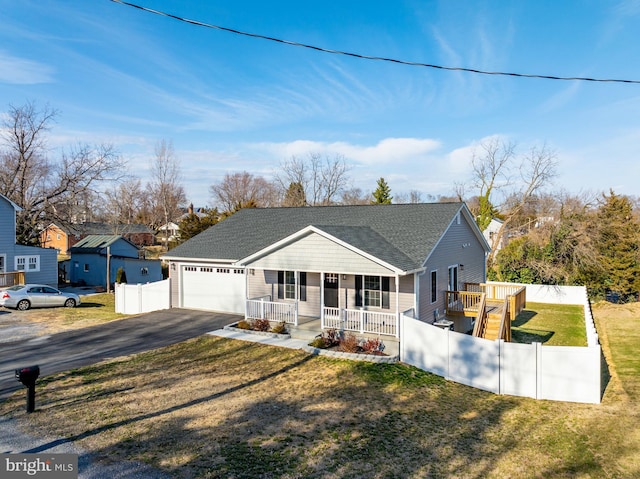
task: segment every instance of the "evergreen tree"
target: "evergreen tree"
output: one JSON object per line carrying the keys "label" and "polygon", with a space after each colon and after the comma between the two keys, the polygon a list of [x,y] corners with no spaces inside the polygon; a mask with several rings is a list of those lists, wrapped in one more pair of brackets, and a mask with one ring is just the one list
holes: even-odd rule
{"label": "evergreen tree", "polygon": [[377,182],[377,186],[376,190],[372,194],[373,197],[372,204],[391,204],[393,198],[390,193],[391,193],[390,188],[382,176]]}
{"label": "evergreen tree", "polygon": [[600,258],[600,262],[605,271],[606,278],[603,287],[607,290],[618,292],[624,300],[628,300],[635,296],[640,289],[640,262],[638,241],[640,230],[639,226],[633,214],[633,208],[629,199],[625,196],[618,196],[611,190],[609,196],[604,195],[604,202],[598,210],[596,245]]}
{"label": "evergreen tree", "polygon": [[180,235],[180,242],[183,242],[202,232],[215,224],[219,221],[219,215],[217,209],[212,209],[204,210],[204,216],[200,216],[194,213],[191,213],[183,218],[179,223]]}
{"label": "evergreen tree", "polygon": [[285,197],[283,201],[283,206],[288,207],[301,207],[306,205],[306,197],[304,187],[301,182],[291,182],[285,194]]}

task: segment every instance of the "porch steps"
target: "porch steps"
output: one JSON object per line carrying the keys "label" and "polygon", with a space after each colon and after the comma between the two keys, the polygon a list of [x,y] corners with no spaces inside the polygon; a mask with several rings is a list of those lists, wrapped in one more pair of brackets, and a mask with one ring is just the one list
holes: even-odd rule
{"label": "porch steps", "polygon": [[484,329],[482,337],[486,339],[493,340],[498,339],[501,320],[502,318],[491,315],[487,317],[486,323],[486,327]]}

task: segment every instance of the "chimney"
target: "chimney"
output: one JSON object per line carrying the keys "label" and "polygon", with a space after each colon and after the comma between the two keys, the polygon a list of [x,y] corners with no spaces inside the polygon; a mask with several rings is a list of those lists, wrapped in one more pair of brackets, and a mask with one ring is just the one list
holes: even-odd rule
{"label": "chimney", "polygon": [[191,203],[188,208],[188,214],[190,215],[194,214],[194,207],[192,203]]}

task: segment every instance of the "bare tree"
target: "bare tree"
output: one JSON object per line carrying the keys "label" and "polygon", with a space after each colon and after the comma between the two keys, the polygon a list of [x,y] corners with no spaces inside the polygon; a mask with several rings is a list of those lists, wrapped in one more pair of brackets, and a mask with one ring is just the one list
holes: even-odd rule
{"label": "bare tree", "polygon": [[112,145],[91,146],[81,143],[63,152],[60,159],[52,161],[47,157],[46,135],[58,112],[46,106],[39,111],[33,102],[18,107],[10,106],[1,132],[2,148],[0,155],[0,167],[3,173],[0,177],[0,192],[23,209],[17,216],[16,233],[18,243],[38,244],[40,224],[60,219],[67,220],[78,214],[80,207],[87,207],[101,182],[118,177],[124,163]]}
{"label": "bare tree", "polygon": [[[153,219],[153,226],[157,228],[161,224],[167,224],[171,221],[177,220],[181,213],[180,207],[186,203],[186,197],[181,183],[180,163],[175,154],[172,142],[163,139],[157,143],[155,150],[155,156],[151,172],[152,179],[147,186],[152,205]],[[168,227],[165,231],[165,244],[168,245]]]}
{"label": "bare tree", "polygon": [[[541,147],[533,147],[519,159],[518,172],[517,178],[513,177],[515,186],[501,210],[503,222],[499,230],[494,236],[494,244],[500,244],[506,231],[524,208],[529,204],[544,187],[549,185],[557,175],[557,161],[556,154],[545,145]],[[488,260],[489,265],[493,261],[495,254],[495,248],[489,253]]]}
{"label": "bare tree", "polygon": [[115,185],[104,193],[108,203],[109,216],[114,224],[122,223],[123,224],[129,224],[137,222],[145,204],[145,192],[140,178],[130,177]]}
{"label": "bare tree", "polygon": [[222,180],[212,185],[210,189],[214,202],[221,210],[229,212],[234,211],[250,203],[258,207],[265,207],[276,206],[278,203],[278,195],[277,188],[271,183],[261,176],[255,176],[245,171],[231,174],[226,174]]}
{"label": "bare tree", "polygon": [[349,184],[348,174],[349,168],[346,163],[345,158],[341,155],[336,155],[332,158],[315,153],[311,153],[305,158],[293,157],[281,164],[281,171],[275,176],[281,192],[286,192],[290,184],[295,183],[301,184],[306,195],[306,203],[312,206],[335,204],[339,196]]}
{"label": "bare tree", "polygon": [[341,204],[346,205],[365,205],[370,204],[372,199],[371,194],[363,192],[361,188],[354,188],[356,187],[343,191],[341,198]]}

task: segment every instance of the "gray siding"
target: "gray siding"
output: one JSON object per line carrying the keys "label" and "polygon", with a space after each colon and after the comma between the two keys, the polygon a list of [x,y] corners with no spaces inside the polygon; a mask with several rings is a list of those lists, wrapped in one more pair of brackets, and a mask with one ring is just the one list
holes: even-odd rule
{"label": "gray siding", "polygon": [[[432,322],[434,317],[434,312],[437,308],[440,314],[444,314],[445,304],[445,293],[448,287],[448,266],[458,265],[458,281],[459,289],[463,289],[465,282],[484,282],[486,278],[485,259],[485,250],[467,221],[466,217],[461,215],[460,224],[453,222],[429,257],[425,265],[425,273],[419,276],[419,296],[418,309],[419,319],[423,321]],[[431,303],[430,277],[433,270],[437,271],[437,299],[436,303]]]}
{"label": "gray siding", "polygon": [[57,250],[53,249],[19,245],[14,245],[14,253],[9,261],[9,254],[7,260],[8,271],[14,271],[15,256],[38,256],[39,260],[40,270],[36,272],[26,272],[25,278],[27,283],[37,283],[50,285],[56,287],[58,282]]}
{"label": "gray siding", "polygon": [[[12,205],[7,200],[0,196],[0,254],[4,253],[11,254],[11,262],[7,264],[13,265],[13,248],[15,244],[15,211]],[[7,271],[13,271],[13,266],[11,266]]]}
{"label": "gray siding", "polygon": [[315,272],[329,271],[341,273],[353,273],[383,275],[390,275],[390,270],[347,248],[316,233],[311,233],[306,236],[269,254],[261,257],[247,264],[249,268],[256,268],[278,270],[292,270]]}

